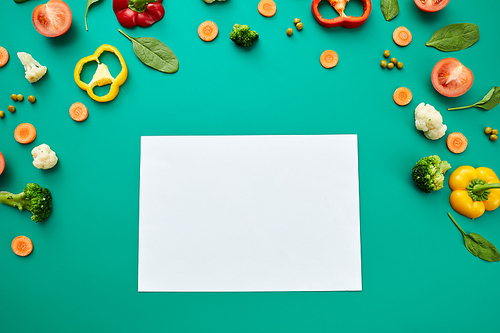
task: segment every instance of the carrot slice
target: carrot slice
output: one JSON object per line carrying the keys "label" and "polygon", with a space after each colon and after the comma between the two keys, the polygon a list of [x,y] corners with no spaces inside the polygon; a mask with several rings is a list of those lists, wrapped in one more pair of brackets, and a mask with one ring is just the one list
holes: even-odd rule
{"label": "carrot slice", "polygon": [[217,37],[218,33],[218,26],[212,21],[206,21],[202,23],[201,23],[199,27],[198,28],[198,34],[201,39],[207,42],[209,42],[213,40]]}
{"label": "carrot slice", "polygon": [[33,244],[31,240],[28,237],[24,236],[16,236],[12,242],[11,247],[14,253],[19,256],[26,256],[30,254],[32,252],[33,248]]}
{"label": "carrot slice", "polygon": [[320,61],[321,65],[325,68],[331,68],[335,67],[338,63],[339,59],[338,55],[335,51],[331,50],[327,50],[322,53],[320,57]]}
{"label": "carrot slice", "polygon": [[9,54],[7,50],[3,47],[0,46],[0,67],[2,67],[8,62],[9,58]]}
{"label": "carrot slice", "polygon": [[36,137],[36,130],[34,126],[32,124],[28,123],[23,123],[19,125],[15,128],[14,134],[15,140],[23,144],[28,144],[32,142],[33,142]]}
{"label": "carrot slice", "polygon": [[462,133],[458,132],[453,132],[448,135],[446,143],[448,148],[452,153],[457,153],[455,154],[462,153],[467,148],[468,142],[466,138]]}
{"label": "carrot slice", "polygon": [[76,121],[79,122],[86,120],[88,116],[88,109],[83,103],[79,102],[75,102],[70,106],[69,113],[71,118]]}
{"label": "carrot slice", "polygon": [[260,14],[266,17],[271,17],[275,15],[277,10],[276,3],[272,0],[261,0],[258,5],[258,10]]}
{"label": "carrot slice", "polygon": [[406,27],[402,26],[397,28],[396,28],[393,33],[393,39],[396,44],[400,46],[405,46],[409,45],[412,40],[412,34]]}
{"label": "carrot slice", "polygon": [[5,160],[3,155],[0,151],[0,175],[1,175],[5,168]]}
{"label": "carrot slice", "polygon": [[393,99],[396,104],[402,106],[408,105],[411,102],[412,98],[412,93],[409,88],[404,87],[400,87],[395,90],[395,91],[393,95]]}

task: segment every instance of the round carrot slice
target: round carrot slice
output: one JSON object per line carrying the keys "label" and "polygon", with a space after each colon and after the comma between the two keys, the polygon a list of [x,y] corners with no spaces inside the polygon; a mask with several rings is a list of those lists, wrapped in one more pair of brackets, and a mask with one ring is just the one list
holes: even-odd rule
{"label": "round carrot slice", "polygon": [[86,120],[88,116],[88,109],[83,103],[79,102],[76,102],[70,106],[69,113],[71,118],[76,121],[79,122]]}
{"label": "round carrot slice", "polygon": [[395,91],[393,95],[393,99],[396,104],[402,106],[408,105],[411,102],[412,98],[412,93],[409,88],[404,87],[400,87],[395,90]]}
{"label": "round carrot slice", "polygon": [[448,148],[452,153],[457,153],[455,154],[462,153],[467,148],[468,142],[466,138],[462,133],[458,132],[453,132],[448,135],[446,143]]}
{"label": "round carrot slice", "polygon": [[23,256],[23,257],[28,255],[32,252],[33,248],[33,244],[31,240],[28,237],[24,236],[16,236],[12,242],[11,247],[14,253],[19,256]]}
{"label": "round carrot slice", "polygon": [[327,50],[322,53],[320,57],[320,61],[321,65],[325,68],[331,68],[335,67],[338,63],[339,59],[338,55],[335,51],[331,50]]}
{"label": "round carrot slice", "polygon": [[7,50],[3,47],[0,46],[0,67],[2,67],[8,62],[9,58],[9,54]]}
{"label": "round carrot slice", "polygon": [[209,42],[213,40],[217,37],[218,33],[218,26],[212,21],[206,21],[202,23],[201,23],[198,29],[198,34],[201,39],[207,42]]}
{"label": "round carrot slice", "polygon": [[272,0],[261,0],[258,5],[258,10],[260,14],[266,17],[271,17],[275,15],[277,10],[276,3]]}
{"label": "round carrot slice", "polygon": [[412,40],[412,34],[406,27],[402,26],[397,28],[396,28],[393,33],[393,39],[396,44],[400,46],[405,46],[409,45]]}
{"label": "round carrot slice", "polygon": [[23,123],[19,125],[15,128],[14,135],[16,141],[22,144],[28,144],[32,142],[33,142],[36,137],[36,130],[34,126],[32,124],[28,123]]}

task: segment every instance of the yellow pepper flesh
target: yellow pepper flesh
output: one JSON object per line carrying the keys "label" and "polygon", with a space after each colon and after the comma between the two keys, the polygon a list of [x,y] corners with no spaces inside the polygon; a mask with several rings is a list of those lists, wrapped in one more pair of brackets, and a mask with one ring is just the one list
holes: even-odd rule
{"label": "yellow pepper flesh", "polygon": [[[106,44],[102,44],[92,55],[82,58],[77,64],[74,71],[74,80],[81,89],[86,91],[91,98],[99,102],[105,102],[113,100],[118,94],[119,88],[125,81],[128,75],[128,70],[124,59],[119,51],[113,46]],[[100,55],[106,51],[115,54],[119,60],[122,69],[115,79],[112,77],[106,65],[99,62]],[[81,80],[80,76],[85,64],[90,62],[97,62],[98,67],[91,82],[87,84]],[[98,96],[93,92],[94,86],[102,86],[110,84],[109,92],[103,96]]]}

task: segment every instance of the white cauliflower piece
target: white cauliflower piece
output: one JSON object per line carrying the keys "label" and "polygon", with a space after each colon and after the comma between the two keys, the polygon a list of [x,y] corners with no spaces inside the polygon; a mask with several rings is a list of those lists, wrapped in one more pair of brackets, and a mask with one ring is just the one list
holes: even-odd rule
{"label": "white cauliflower piece", "polygon": [[58,160],[55,152],[51,150],[51,148],[46,144],[42,144],[32,149],[31,153],[34,159],[33,164],[36,168],[41,169],[49,169],[53,167],[57,164]]}
{"label": "white cauliflower piece", "polygon": [[25,76],[27,80],[31,83],[35,83],[36,82],[45,75],[47,71],[47,67],[43,66],[39,63],[29,54],[25,52],[18,52],[17,54],[25,70]]}
{"label": "white cauliflower piece", "polygon": [[443,119],[441,114],[432,105],[421,103],[415,108],[415,125],[417,129],[424,132],[425,137],[431,140],[436,140],[444,136],[447,130],[447,126],[443,124]]}
{"label": "white cauliflower piece", "polygon": [[[216,0],[203,0],[205,3],[212,3],[216,1]],[[218,1],[226,1],[224,0],[217,0]]]}

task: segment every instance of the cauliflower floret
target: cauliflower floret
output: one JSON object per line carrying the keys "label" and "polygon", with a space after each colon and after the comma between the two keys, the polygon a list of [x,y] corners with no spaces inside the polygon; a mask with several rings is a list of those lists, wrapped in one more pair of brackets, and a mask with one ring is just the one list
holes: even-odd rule
{"label": "cauliflower floret", "polygon": [[443,119],[441,115],[432,105],[421,103],[415,108],[415,125],[417,129],[424,132],[425,137],[431,140],[436,140],[444,136],[447,129],[447,126],[443,124]]}
{"label": "cauliflower floret", "polygon": [[[216,0],[203,0],[205,3],[212,3],[216,1]],[[226,1],[224,0],[217,0],[218,1]]]}
{"label": "cauliflower floret", "polygon": [[25,52],[18,52],[17,54],[25,70],[25,76],[27,80],[31,83],[35,83],[36,82],[45,75],[47,71],[47,67],[43,66],[39,63],[29,54]]}
{"label": "cauliflower floret", "polygon": [[51,148],[46,144],[42,144],[32,149],[31,153],[34,159],[33,164],[36,168],[41,169],[49,169],[55,166],[58,161],[58,159],[55,152],[51,150]]}

